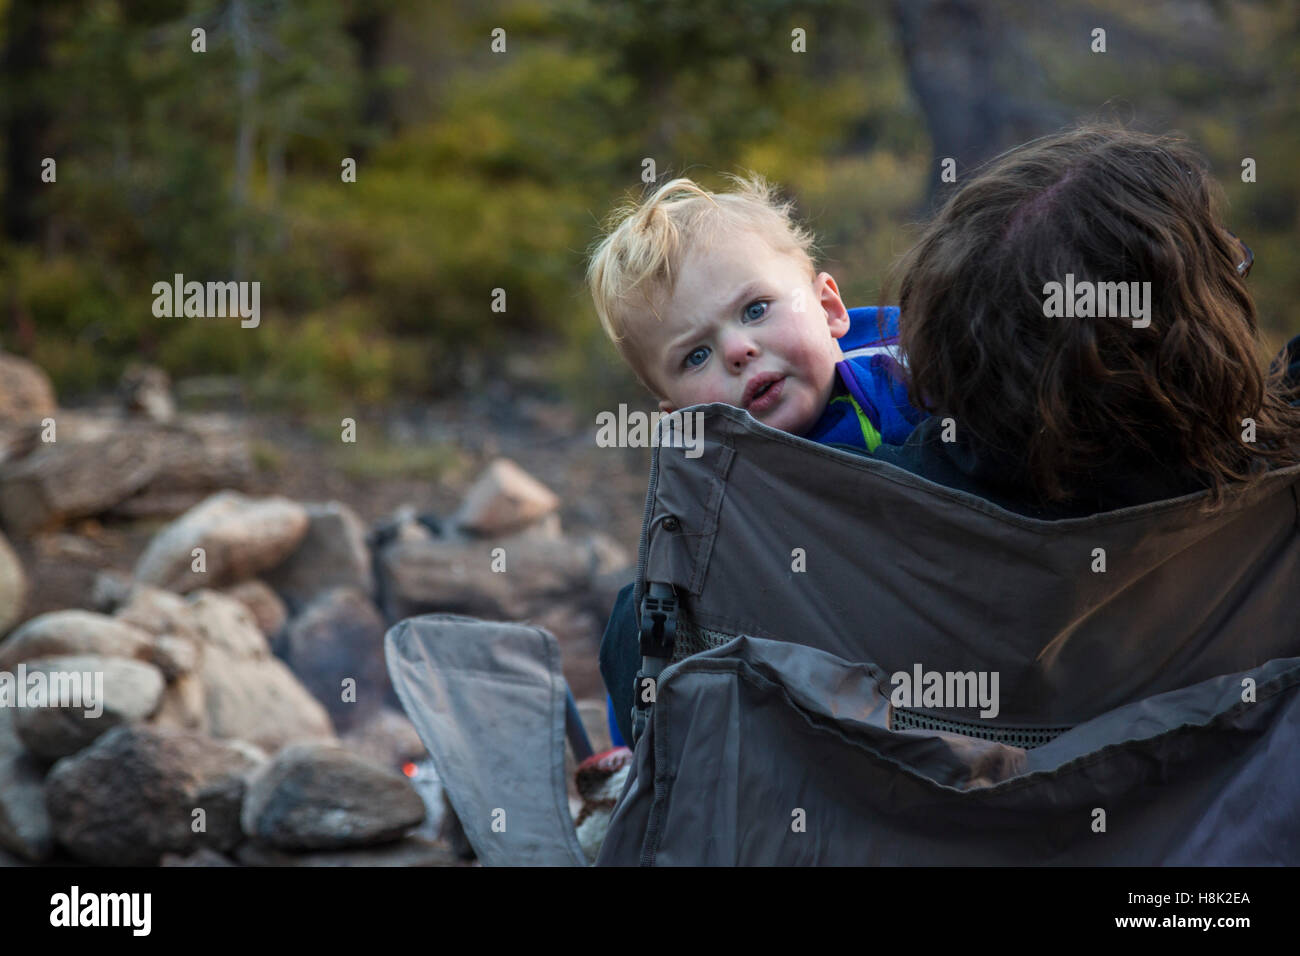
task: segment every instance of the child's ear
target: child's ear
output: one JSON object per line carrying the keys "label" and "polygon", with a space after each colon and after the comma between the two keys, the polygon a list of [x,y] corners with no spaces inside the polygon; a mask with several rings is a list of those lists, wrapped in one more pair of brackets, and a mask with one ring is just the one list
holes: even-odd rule
{"label": "child's ear", "polygon": [[819,303],[826,315],[830,332],[833,337],[838,339],[846,334],[850,326],[850,319],[847,309],[843,303],[836,283],[833,277],[823,272],[817,276],[819,288]]}

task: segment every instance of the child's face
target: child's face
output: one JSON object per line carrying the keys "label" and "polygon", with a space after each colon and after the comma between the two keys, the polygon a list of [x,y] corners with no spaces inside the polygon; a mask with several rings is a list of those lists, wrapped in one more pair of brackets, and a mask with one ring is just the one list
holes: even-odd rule
{"label": "child's face", "polygon": [[[659,308],[662,324],[651,315],[639,324],[637,342],[651,381],[661,396],[660,409],[666,412],[694,404],[721,402],[744,408],[764,424],[798,435],[809,431],[824,411],[833,390],[836,363],[844,358],[837,340],[847,332],[850,321],[833,278],[824,272],[813,278],[798,257],[776,251],[763,237],[747,230],[716,243],[713,248],[689,253],[682,262],[672,297]],[[764,394],[755,391],[771,382]]]}

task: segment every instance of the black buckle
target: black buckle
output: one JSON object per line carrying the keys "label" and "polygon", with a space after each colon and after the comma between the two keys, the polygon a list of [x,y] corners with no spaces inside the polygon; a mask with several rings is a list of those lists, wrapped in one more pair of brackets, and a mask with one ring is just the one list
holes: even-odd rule
{"label": "black buckle", "polygon": [[675,642],[677,618],[677,601],[670,585],[655,583],[649,586],[655,594],[647,593],[643,597],[640,615],[640,656],[667,660],[671,658]]}

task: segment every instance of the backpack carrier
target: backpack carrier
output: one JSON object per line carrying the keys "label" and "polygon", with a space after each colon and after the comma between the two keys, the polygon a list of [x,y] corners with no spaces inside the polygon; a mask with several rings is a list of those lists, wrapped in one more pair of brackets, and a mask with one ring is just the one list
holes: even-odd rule
{"label": "backpack carrier", "polygon": [[[738,408],[717,404],[688,409],[704,413],[702,453],[693,458],[663,439],[653,453],[636,577],[643,657],[632,770],[596,862],[609,865],[868,864],[1298,864],[1300,856],[1300,466],[1279,470],[1236,492],[1209,518],[1199,510],[1207,492],[1075,519],[1034,520],[845,449],[822,446],[765,426]],[[401,621],[385,638],[390,673],[474,848],[485,863],[584,864],[564,795],[565,690],[555,639],[538,627],[433,614]]]}

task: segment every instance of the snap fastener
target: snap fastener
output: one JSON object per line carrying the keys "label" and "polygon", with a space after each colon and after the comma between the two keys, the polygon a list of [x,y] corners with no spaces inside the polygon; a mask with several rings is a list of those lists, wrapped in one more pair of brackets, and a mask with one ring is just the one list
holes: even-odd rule
{"label": "snap fastener", "polygon": [[679,531],[680,523],[676,517],[670,515],[665,518],[662,523],[664,530],[671,532]]}

